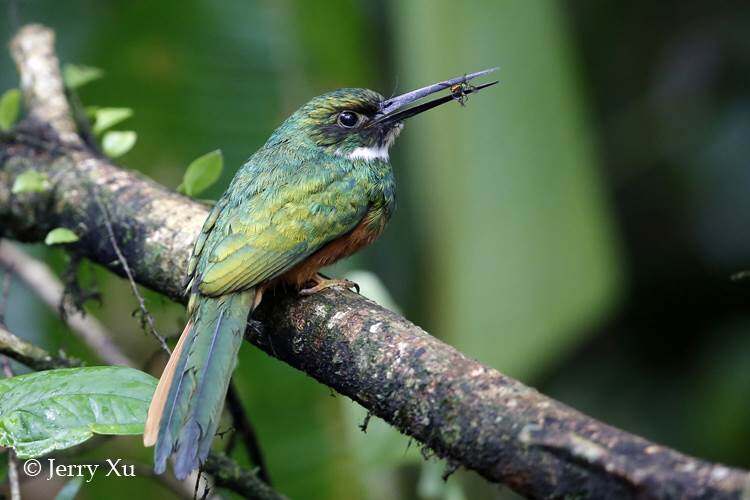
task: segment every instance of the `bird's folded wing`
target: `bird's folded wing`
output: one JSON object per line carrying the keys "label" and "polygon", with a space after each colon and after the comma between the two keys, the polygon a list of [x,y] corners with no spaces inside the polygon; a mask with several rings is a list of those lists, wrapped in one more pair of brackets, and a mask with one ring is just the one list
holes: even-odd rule
{"label": "bird's folded wing", "polygon": [[225,203],[215,219],[207,232],[203,247],[197,256],[194,274],[200,293],[211,296],[222,295],[250,288],[280,275],[313,253],[325,244],[343,235],[355,227],[367,213],[368,201],[366,193],[347,175],[341,175],[316,184],[314,189],[309,189],[310,182],[289,182],[272,193],[260,193],[243,203]]}

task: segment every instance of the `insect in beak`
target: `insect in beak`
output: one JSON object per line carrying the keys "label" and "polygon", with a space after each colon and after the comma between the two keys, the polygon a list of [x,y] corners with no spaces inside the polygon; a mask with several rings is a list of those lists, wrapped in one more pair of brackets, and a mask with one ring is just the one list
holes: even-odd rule
{"label": "insect in beak", "polygon": [[[383,101],[378,112],[371,123],[380,125],[399,122],[450,101],[457,100],[463,105],[466,101],[467,96],[498,83],[498,81],[483,84],[475,86],[468,83],[469,81],[497,70],[497,67],[484,70],[423,87]],[[448,95],[411,107],[407,106],[429,95],[439,92],[445,89],[450,90]]]}

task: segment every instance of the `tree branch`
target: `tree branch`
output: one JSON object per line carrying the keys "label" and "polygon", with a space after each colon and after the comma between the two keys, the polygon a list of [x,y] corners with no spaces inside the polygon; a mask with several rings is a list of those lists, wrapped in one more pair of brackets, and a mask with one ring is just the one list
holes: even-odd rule
{"label": "tree branch", "polygon": [[53,356],[43,349],[21,339],[9,331],[2,325],[0,325],[0,354],[11,358],[23,364],[36,371],[47,370],[57,368],[66,368],[80,366],[80,361],[74,358],[60,357]]}
{"label": "tree branch", "polygon": [[[17,458],[14,449],[7,449],[8,457],[8,475],[10,486],[10,496],[11,500],[21,500],[20,484],[19,479]],[[2,360],[2,365],[4,376],[9,378],[14,376],[8,359],[4,357]]]}
{"label": "tree branch", "polygon": [[[27,255],[16,246],[8,242],[0,242],[0,266],[4,267],[16,275],[52,310],[58,312],[63,299],[64,291],[64,286],[53,272],[43,263]],[[110,333],[97,319],[80,311],[73,311],[62,319],[78,337],[82,339],[93,351],[100,358],[108,364],[126,366],[135,366],[134,362],[130,359],[112,342]],[[38,370],[45,368],[33,367]]]}
{"label": "tree branch", "polygon": [[[304,299],[279,293],[263,303],[257,317],[266,325],[264,334],[248,329],[247,340],[352,399],[449,460],[474,470],[491,481],[503,483],[532,498],[578,497],[583,498],[741,498],[750,491],[748,472],[699,460],[598,422],[461,354],[401,317],[351,292],[331,290]],[[135,280],[178,301],[183,300],[181,283],[192,244],[207,213],[206,207],[179,195],[135,173],[124,171],[87,151],[62,144],[60,148],[39,148],[19,140],[8,140],[0,152],[0,219],[4,221],[6,235],[25,241],[39,241],[52,228],[62,226],[74,229],[81,239],[70,248],[122,275],[95,203],[87,193],[90,186],[111,208],[110,221]],[[48,192],[13,195],[10,190],[16,176],[30,167],[49,176],[54,188]],[[34,66],[17,57],[23,85],[33,85],[43,78]],[[24,133],[38,134],[39,124],[24,123]],[[31,111],[41,103],[30,101]]]}
{"label": "tree branch", "polygon": [[[19,277],[54,310],[59,311],[57,305],[62,299],[62,285],[47,266],[26,255],[13,245],[6,242],[0,242],[0,265],[17,272]],[[282,499],[281,495],[275,492],[265,483],[267,476],[243,469],[229,458],[222,455],[211,462],[211,468],[204,469],[213,476],[222,476],[221,480],[215,478],[215,484],[227,488],[250,498],[265,498]],[[6,329],[0,321],[0,354],[13,359],[36,371],[81,366],[80,360],[62,356],[56,358],[43,349],[21,339]],[[75,322],[71,322],[70,326],[95,353],[107,363],[135,367],[135,363],[119,350],[117,346],[106,341],[111,336],[102,325],[91,316],[81,317]],[[192,477],[180,482],[171,477],[162,475],[157,478],[168,485],[178,485],[188,498],[192,498],[192,490],[191,481],[197,483]],[[258,463],[263,463],[262,456],[254,456],[250,450],[251,455]],[[244,413],[240,402],[236,400],[235,404]],[[255,451],[260,454],[256,444]],[[0,306],[4,305],[4,296]],[[69,316],[68,321],[75,317]]]}
{"label": "tree branch", "polygon": [[57,134],[60,140],[67,144],[81,144],[72,116],[70,107],[65,97],[63,81],[58,60],[54,52],[54,32],[40,25],[30,24],[21,28],[10,44],[11,53],[17,65],[25,67],[34,71],[20,71],[22,89],[31,117],[39,122],[48,124]]}
{"label": "tree branch", "polygon": [[[211,453],[208,460],[204,466],[204,471],[212,476],[216,486],[227,488],[248,498],[268,500],[284,500],[284,496],[276,492],[261,479],[255,471],[250,471],[241,467],[230,458],[222,454]],[[42,370],[80,366],[81,362],[75,359],[56,357],[52,356],[43,349],[22,340],[0,325],[0,354],[16,360],[34,370]],[[180,484],[180,482],[169,478],[165,478],[161,481],[171,484]]]}
{"label": "tree branch", "polygon": [[243,495],[248,498],[259,500],[283,500],[286,498],[261,481],[255,471],[249,471],[241,467],[232,459],[221,453],[211,453],[207,459],[203,466],[203,470],[212,476],[216,485],[222,487],[227,487]]}
{"label": "tree branch", "polygon": [[228,389],[226,405],[231,416],[235,432],[241,436],[245,448],[251,461],[258,468],[258,477],[270,486],[272,484],[269,471],[264,458],[256,432],[243,405],[239,394],[233,381],[231,381]]}

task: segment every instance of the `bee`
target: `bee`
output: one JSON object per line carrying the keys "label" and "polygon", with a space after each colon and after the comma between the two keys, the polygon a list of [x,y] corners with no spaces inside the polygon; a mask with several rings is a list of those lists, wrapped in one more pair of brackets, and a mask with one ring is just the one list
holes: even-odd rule
{"label": "bee", "polygon": [[466,81],[452,85],[449,89],[452,97],[456,100],[463,106],[464,106],[468,98],[468,95],[476,90],[476,88],[467,82]]}

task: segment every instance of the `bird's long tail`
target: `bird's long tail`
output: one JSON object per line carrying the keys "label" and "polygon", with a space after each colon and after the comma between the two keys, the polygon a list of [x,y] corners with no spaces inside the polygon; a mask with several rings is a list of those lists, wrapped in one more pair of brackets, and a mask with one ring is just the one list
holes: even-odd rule
{"label": "bird's long tail", "polygon": [[202,296],[194,298],[196,302],[189,320],[162,374],[150,405],[144,431],[144,446],[156,445],[154,454],[155,472],[162,473],[166,468],[166,463],[171,454],[175,454],[174,471],[177,479],[183,479],[204,462],[209,452],[220,418],[226,394],[256,292],[252,290],[216,298]]}

